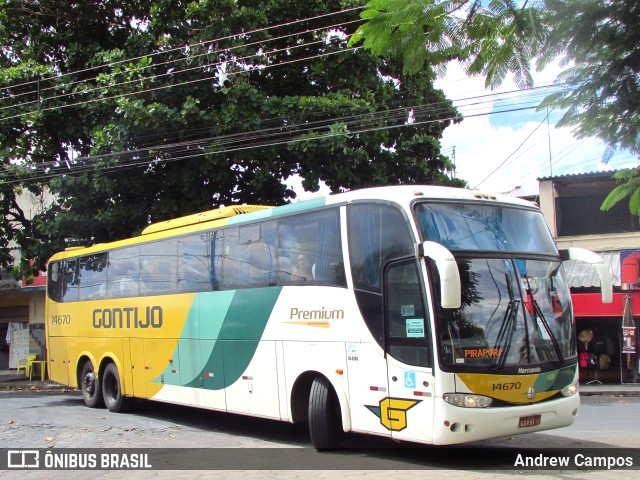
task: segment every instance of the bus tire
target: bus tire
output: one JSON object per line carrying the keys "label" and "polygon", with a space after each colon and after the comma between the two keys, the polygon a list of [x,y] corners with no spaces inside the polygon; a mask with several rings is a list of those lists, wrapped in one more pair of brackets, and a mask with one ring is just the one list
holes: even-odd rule
{"label": "bus tire", "polygon": [[334,449],[338,447],[341,439],[342,432],[340,408],[338,399],[329,381],[323,377],[316,377],[311,386],[309,401],[308,419],[311,441],[314,447],[319,450]]}
{"label": "bus tire", "polygon": [[95,370],[91,361],[87,360],[83,365],[80,378],[80,387],[85,405],[91,408],[100,408],[104,406],[101,381],[95,374]]}
{"label": "bus tire", "polygon": [[118,371],[116,365],[113,363],[109,363],[104,370],[102,377],[102,393],[106,407],[110,412],[117,413],[125,412],[127,403],[125,398],[122,394],[121,384]]}

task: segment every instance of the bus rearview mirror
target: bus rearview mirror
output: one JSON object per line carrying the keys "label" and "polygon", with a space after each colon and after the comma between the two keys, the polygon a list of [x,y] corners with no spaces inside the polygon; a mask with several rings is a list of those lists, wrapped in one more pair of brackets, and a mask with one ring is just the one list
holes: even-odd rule
{"label": "bus rearview mirror", "polygon": [[442,308],[460,308],[461,304],[461,282],[457,264],[453,254],[445,247],[438,243],[430,241],[425,241],[420,247],[420,256],[431,258],[435,263],[440,281],[440,299]]}
{"label": "bus rearview mirror", "polygon": [[591,264],[595,269],[600,280],[601,287],[602,303],[612,303],[613,296],[612,281],[612,275],[607,265],[604,261],[601,256],[589,250],[577,247],[569,247],[568,249],[559,251],[563,260],[575,260]]}

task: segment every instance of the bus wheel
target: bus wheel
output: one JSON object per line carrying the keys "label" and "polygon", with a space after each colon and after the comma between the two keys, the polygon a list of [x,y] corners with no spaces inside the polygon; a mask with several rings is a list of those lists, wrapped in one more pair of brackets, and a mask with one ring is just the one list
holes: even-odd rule
{"label": "bus wheel", "polygon": [[110,412],[118,413],[126,410],[126,400],[122,394],[120,381],[118,371],[116,365],[113,363],[109,363],[106,367],[102,376],[102,389],[105,405]]}
{"label": "bus wheel", "polygon": [[308,414],[310,435],[313,446],[317,449],[333,449],[338,447],[342,433],[341,418],[339,402],[335,393],[329,381],[323,377],[314,378],[310,393]]}
{"label": "bus wheel", "polygon": [[81,385],[80,385],[84,401],[87,406],[91,408],[99,408],[104,406],[101,383],[99,378],[96,377],[92,361],[88,360],[83,365],[81,376]]}

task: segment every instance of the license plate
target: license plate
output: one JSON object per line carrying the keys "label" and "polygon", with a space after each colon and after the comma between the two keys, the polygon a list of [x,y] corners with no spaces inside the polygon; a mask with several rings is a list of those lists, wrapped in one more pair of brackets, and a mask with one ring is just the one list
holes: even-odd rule
{"label": "license plate", "polygon": [[518,428],[525,428],[530,427],[537,426],[541,424],[541,416],[542,415],[538,414],[537,415],[533,415],[521,417],[520,416]]}

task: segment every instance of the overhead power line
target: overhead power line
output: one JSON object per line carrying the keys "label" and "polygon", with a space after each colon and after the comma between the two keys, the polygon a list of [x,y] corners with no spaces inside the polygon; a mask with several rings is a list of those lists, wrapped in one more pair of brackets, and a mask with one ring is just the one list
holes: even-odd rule
{"label": "overhead power line", "polygon": [[[366,111],[365,113],[316,121],[310,120],[311,116],[303,116],[298,123],[293,123],[283,127],[283,116],[265,120],[265,124],[275,123],[275,126],[255,131],[238,133],[207,138],[198,138],[185,142],[153,145],[149,145],[133,150],[121,152],[115,152],[83,158],[76,159],[76,163],[126,156],[139,155],[143,152],[152,152],[157,155],[162,153],[176,155],[181,153],[178,149],[188,150],[195,148],[202,148],[234,144],[239,145],[246,145],[252,142],[259,142],[264,135],[271,138],[275,135],[290,135],[294,133],[303,133],[325,128],[337,122],[345,122],[348,127],[361,126],[364,121],[373,122],[385,121],[390,122],[407,122],[410,110],[422,116],[429,115],[435,116],[448,110],[449,101],[426,105],[418,104],[402,104],[398,103],[396,109],[386,109],[375,112]],[[472,113],[485,109],[495,101],[496,94],[485,94],[483,99],[479,97],[454,100],[454,104],[462,105],[466,109],[463,113],[465,117],[474,116]],[[33,178],[50,170],[60,166],[58,159],[39,165],[31,170],[29,176]],[[15,172],[0,173],[0,178],[6,181],[19,180]],[[524,100],[514,104],[518,110],[525,108],[533,108],[534,104]],[[150,153],[139,159],[140,163],[156,161]],[[509,96],[514,92],[504,92],[505,96]]]}
{"label": "overhead power line", "polygon": [[[4,106],[0,106],[0,111],[30,105],[41,105],[45,102],[74,96],[85,95],[95,92],[110,89],[115,87],[151,81],[165,76],[175,76],[182,73],[220,66],[227,63],[240,64],[250,59],[259,58],[265,59],[274,54],[327,42],[323,39],[311,42],[291,45],[282,48],[265,51],[251,55],[202,64],[177,70],[169,70],[164,73],[140,77],[102,86],[90,87],[83,90],[49,96],[44,96],[45,92],[60,90],[84,83],[95,82],[96,77],[59,84],[49,87],[38,88],[27,92],[16,93],[4,98],[0,97],[0,101],[19,98],[23,96],[37,94],[37,99]],[[196,54],[191,54],[185,57],[177,58],[158,63],[152,63],[121,72],[115,72],[114,75],[135,73],[179,62],[187,62],[203,56],[210,56],[222,53],[227,54],[235,50],[255,46],[261,46],[276,41],[315,32],[336,29],[354,23],[363,21],[359,19],[320,27],[271,38]],[[136,59],[149,58],[158,54],[151,54],[146,57],[136,57]],[[112,65],[123,63],[119,61],[111,64]],[[46,79],[32,82],[45,82]],[[132,95],[139,92],[128,92]],[[34,110],[28,113],[33,113],[38,110]],[[207,80],[212,79],[208,75]],[[5,118],[17,118],[15,116]],[[3,87],[6,89],[14,87]]]}
{"label": "overhead power line", "polygon": [[[61,165],[58,160],[43,163],[26,170],[16,166],[16,171],[0,171],[0,181],[7,183],[44,180],[64,175],[86,173],[100,168],[104,172],[133,168],[140,168],[212,154],[219,154],[255,148],[263,148],[291,143],[320,140],[341,135],[356,135],[383,129],[411,127],[439,121],[451,121],[460,117],[437,118],[449,109],[449,101],[433,104],[388,104],[384,110],[354,114],[328,120],[313,120],[316,112],[312,111],[298,117],[300,122],[283,127],[280,117],[264,120],[265,124],[275,124],[264,129],[203,138],[194,138],[188,141],[150,145],[131,150],[78,158],[74,163]],[[358,7],[246,32],[165,50],[51,77],[43,80],[59,79],[64,76],[107,68],[126,62],[131,62],[181,50],[188,51],[187,56],[141,67],[138,71],[218,53],[227,53],[236,48],[264,45],[271,41],[292,38],[322,30],[327,31],[360,21],[354,20],[318,27],[228,48],[223,48],[205,53],[193,53],[197,47],[240,36],[357,10],[362,7]],[[523,91],[519,90],[473,96],[453,101],[455,107],[461,110],[466,118],[530,109],[539,103],[538,96],[547,94],[550,89],[557,89],[560,85],[547,85]],[[212,80],[211,70],[202,78],[186,80],[166,85],[60,105],[43,107],[41,101],[61,100],[75,95],[94,94],[107,88],[151,81],[167,75],[174,75],[199,69],[213,69],[223,66],[229,59],[205,64],[101,87],[89,88],[84,91],[51,96],[37,101],[39,109],[3,118],[7,120],[39,112],[49,111],[143,94],[169,88]],[[325,42],[324,39],[300,43],[263,53],[232,58],[232,64],[244,66],[245,70],[227,73],[226,76],[242,75],[258,70],[262,71],[279,66],[354,51],[358,48],[344,48],[305,57],[271,63],[264,62],[257,64],[244,63],[252,59]],[[503,101],[499,111],[486,112],[487,105],[492,104],[497,98]],[[408,122],[410,111],[416,111],[428,120]],[[348,132],[331,132],[330,127],[339,123],[345,123]],[[75,85],[80,82],[75,81],[41,89],[48,91]],[[114,160],[114,164],[103,169],[96,162]],[[0,107],[0,111],[33,103],[27,103]],[[15,87],[0,87],[0,91]]]}
{"label": "overhead power line", "polygon": [[[200,137],[178,143],[166,143],[140,146],[136,149],[123,152],[115,152],[77,159],[77,162],[102,159],[125,155],[136,155],[147,151],[177,153],[178,148],[190,148],[208,146],[213,144],[244,143],[260,140],[262,135],[288,134],[309,131],[319,128],[326,128],[330,125],[341,122],[347,123],[350,127],[361,121],[371,122],[384,120],[388,122],[398,121],[407,122],[410,112],[421,116],[430,115],[435,116],[448,110],[449,100],[440,103],[422,104],[397,102],[395,108],[385,108],[376,112],[370,112],[367,106],[364,113],[356,113],[346,116],[316,121],[312,119],[313,112],[300,118],[297,123],[290,123],[283,127],[283,119],[289,117],[277,117],[263,120],[266,128],[259,130],[204,138]],[[516,91],[510,91],[500,94],[490,93],[485,95],[456,100],[452,101],[457,107],[464,109],[464,115],[468,116],[475,112],[484,110],[495,101],[497,95],[510,96]],[[39,165],[35,168],[41,171],[53,168],[60,164],[58,160],[53,160]],[[519,102],[507,104],[519,108],[523,106],[531,107],[537,105],[524,97]],[[269,123],[273,123],[274,127],[268,127]],[[0,172],[0,178],[4,177]]]}
{"label": "overhead power line", "polygon": [[[100,172],[112,172],[125,169],[155,166],[165,163],[184,160],[214,154],[220,154],[256,148],[266,148],[286,144],[290,144],[309,141],[316,141],[339,136],[360,134],[385,129],[391,129],[404,128],[431,123],[454,120],[461,117],[446,117],[448,118],[432,119],[411,123],[413,124],[404,123],[392,125],[379,125],[375,126],[369,125],[361,126],[347,132],[318,132],[312,137],[305,137],[303,133],[315,133],[309,130],[301,132],[298,136],[291,138],[276,138],[272,135],[265,135],[258,141],[240,145],[226,144],[222,141],[219,145],[214,143],[198,148],[192,146],[193,152],[186,149],[171,152],[173,156],[161,159],[144,156],[137,159],[125,159],[111,166],[99,166]],[[63,166],[54,172],[35,171],[28,174],[22,172],[19,178],[12,179],[4,178],[6,184],[30,181],[39,181],[46,180],[61,176],[82,174],[98,169],[94,161],[88,164],[73,166],[68,172]],[[489,112],[466,115],[466,118],[531,109],[536,107],[529,106],[496,112]],[[139,152],[120,152],[116,154],[108,155],[125,157]],[[206,147],[219,147],[212,150],[206,151]]]}
{"label": "overhead power line", "polygon": [[545,122],[549,115],[549,111],[544,119],[535,127],[517,148],[510,154],[488,175],[480,182],[473,187],[475,189],[477,188],[505,165],[508,160],[524,145],[527,141]]}
{"label": "overhead power line", "polygon": [[[147,93],[158,91],[211,80],[211,77],[206,77],[184,81],[178,83],[143,89],[135,92],[130,92],[87,100],[68,104],[51,107],[41,107],[36,110],[30,112],[4,117],[0,120],[7,120],[26,116],[32,114],[89,104],[107,100],[111,100]],[[362,47],[353,47],[342,50],[339,50],[286,61],[282,61],[276,64],[255,66],[243,72],[235,72],[228,74],[234,76],[251,72],[257,70],[261,71],[283,65],[297,63],[317,58],[320,58],[353,51],[360,49]]]}
{"label": "overhead power line", "polygon": [[285,27],[324,18],[360,10],[362,6],[354,7],[302,19],[298,19],[287,22],[238,33],[185,45],[183,46],[170,48],[153,53],[132,57],[126,59],[103,63],[99,65],[40,79],[21,83],[8,86],[0,87],[0,91],[4,89],[27,85],[36,84],[40,81],[44,81],[52,79],[57,79],[68,76],[103,69],[108,67],[125,63],[131,63],[146,58],[182,50],[187,50],[196,47],[232,39],[278,28]]}

